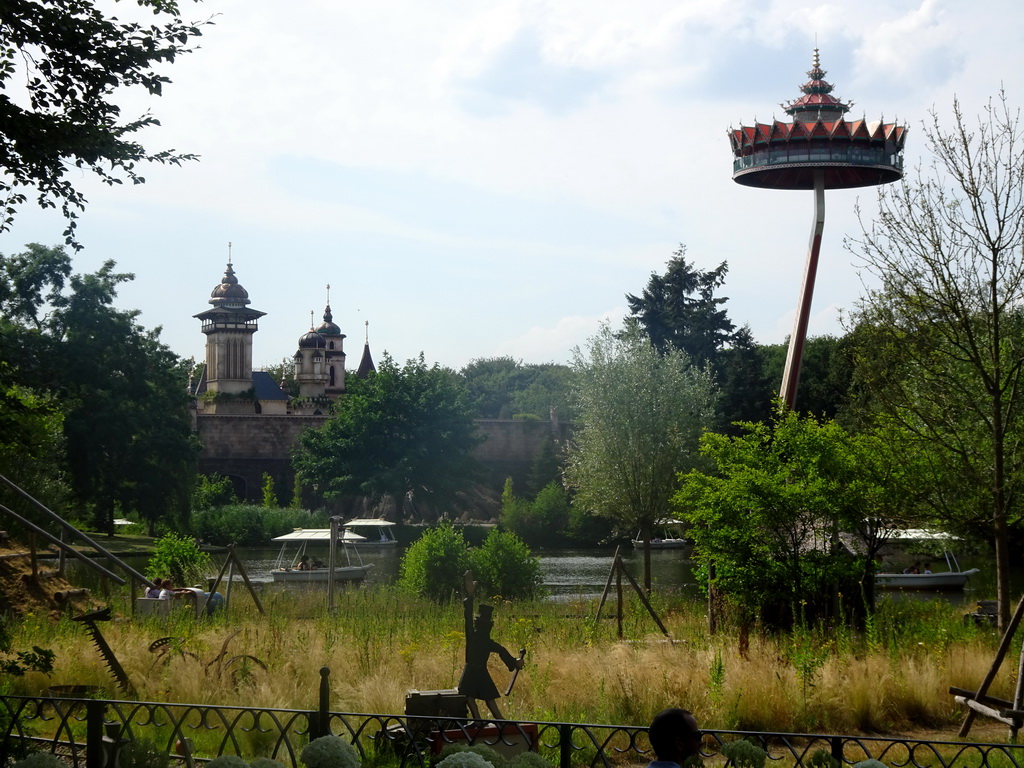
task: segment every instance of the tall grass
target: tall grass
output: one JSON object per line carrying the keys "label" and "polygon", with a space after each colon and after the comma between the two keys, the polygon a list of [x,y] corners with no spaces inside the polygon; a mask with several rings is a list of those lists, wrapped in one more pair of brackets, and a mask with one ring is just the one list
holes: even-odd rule
{"label": "tall grass", "polygon": [[[494,637],[514,652],[525,646],[527,663],[511,696],[501,703],[506,715],[528,719],[643,725],[664,706],[686,706],[706,728],[810,732],[880,733],[951,725],[964,715],[947,691],[950,685],[974,689],[988,671],[998,639],[993,630],[964,624],[958,610],[946,604],[883,600],[867,632],[810,626],[782,636],[754,632],[744,653],[735,631],[709,636],[700,606],[659,596],[657,608],[674,641],[668,642],[639,604],[629,604],[624,620],[627,641],[618,641],[614,619],[594,620],[595,603],[516,602],[496,604]],[[100,627],[144,700],[309,709],[315,706],[321,666],[330,667],[331,707],[339,711],[401,713],[407,691],[453,688],[461,671],[463,646],[460,604],[440,605],[412,598],[390,587],[351,589],[336,595],[336,611],[328,614],[323,590],[268,589],[261,597],[268,614],[260,616],[244,590],[234,592],[230,615],[196,622],[183,611],[169,619],[119,620]],[[41,645],[57,652],[57,667],[50,679],[35,673],[15,681],[15,692],[37,694],[51,684],[104,684],[112,696],[119,696],[93,647],[77,623],[29,615],[14,631],[14,648]],[[268,663],[268,673],[252,665],[209,666],[232,634],[225,658],[248,653]],[[1013,698],[1015,655],[1005,665],[990,692],[998,697]],[[182,638],[176,649],[158,660],[148,646],[163,635]],[[496,659],[491,673],[501,690],[509,676]]]}

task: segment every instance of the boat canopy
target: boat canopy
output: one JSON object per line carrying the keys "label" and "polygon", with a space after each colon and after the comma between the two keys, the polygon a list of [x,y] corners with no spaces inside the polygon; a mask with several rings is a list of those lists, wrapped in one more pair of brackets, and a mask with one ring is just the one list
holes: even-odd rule
{"label": "boat canopy", "polygon": [[366,527],[375,526],[379,527],[396,525],[397,523],[380,518],[357,518],[343,523],[343,526],[348,527]]}
{"label": "boat canopy", "polygon": [[[323,529],[296,529],[289,533],[273,538],[272,541],[291,542],[330,542],[330,528]],[[360,535],[351,531],[339,531],[338,538],[343,541],[352,542],[367,541],[366,537]]]}

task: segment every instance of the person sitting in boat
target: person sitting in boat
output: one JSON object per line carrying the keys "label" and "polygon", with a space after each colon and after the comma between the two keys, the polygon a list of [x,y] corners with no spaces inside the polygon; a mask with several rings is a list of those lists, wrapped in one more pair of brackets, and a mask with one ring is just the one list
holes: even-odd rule
{"label": "person sitting in boat", "polygon": [[315,570],[316,569],[324,567],[323,561],[316,557],[312,562],[311,569]]}
{"label": "person sitting in boat", "polygon": [[145,593],[145,598],[159,599],[162,588],[163,580],[158,578],[153,581],[153,586],[148,588]]}
{"label": "person sitting in boat", "polygon": [[930,563],[925,563],[922,572],[925,574],[931,574],[932,572],[930,565]]}
{"label": "person sitting in boat", "polygon": [[300,559],[298,565],[298,570],[311,570],[312,567],[310,563],[308,555],[303,555]]}

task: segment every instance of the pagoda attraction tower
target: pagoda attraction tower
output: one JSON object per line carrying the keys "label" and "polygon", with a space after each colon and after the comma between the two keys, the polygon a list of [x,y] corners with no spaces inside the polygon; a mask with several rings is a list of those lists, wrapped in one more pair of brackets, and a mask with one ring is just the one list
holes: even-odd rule
{"label": "pagoda attraction tower", "polygon": [[881,121],[847,120],[845,116],[852,106],[831,95],[833,86],[824,80],[826,72],[820,68],[819,51],[815,48],[808,82],[801,86],[802,96],[783,107],[793,122],[758,123],[729,130],[734,159],[733,178],[737,183],[762,189],[814,190],[814,214],[804,278],[789,346],[780,395],[787,409],[794,409],[818,262],[825,215],[825,190],[874,186],[898,181],[903,175],[903,151],[907,127]]}

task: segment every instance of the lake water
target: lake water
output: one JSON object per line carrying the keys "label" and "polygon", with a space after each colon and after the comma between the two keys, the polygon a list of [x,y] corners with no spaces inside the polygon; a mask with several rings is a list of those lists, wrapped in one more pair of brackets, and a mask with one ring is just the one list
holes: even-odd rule
{"label": "lake water", "polygon": [[[553,600],[562,601],[578,598],[599,598],[608,578],[614,555],[614,549],[538,550],[544,586]],[[703,599],[695,575],[695,563],[688,558],[689,550],[652,550],[652,579],[657,590],[678,592],[697,600]],[[938,595],[952,603],[973,606],[976,600],[994,598],[994,568],[988,557],[961,557],[960,565],[964,569],[979,567],[981,572],[973,577],[963,592],[935,593],[899,593],[906,599],[932,599]],[[364,562],[373,564],[366,581],[370,585],[391,583],[398,578],[401,554],[398,550],[369,550],[361,554]],[[275,565],[279,552],[278,548],[239,548],[238,553],[251,580],[259,584],[272,584],[271,570]],[[67,563],[70,580],[77,585],[98,590],[100,584],[95,572],[72,559]],[[643,565],[642,554],[631,547],[622,547],[622,556],[628,571],[638,582],[642,584]],[[1013,574],[1013,594],[1019,594],[1024,588],[1024,568],[1018,567]],[[143,555],[124,558],[128,564],[140,572],[144,570],[147,558]],[[211,557],[218,568],[223,564],[225,555],[215,553]]]}

